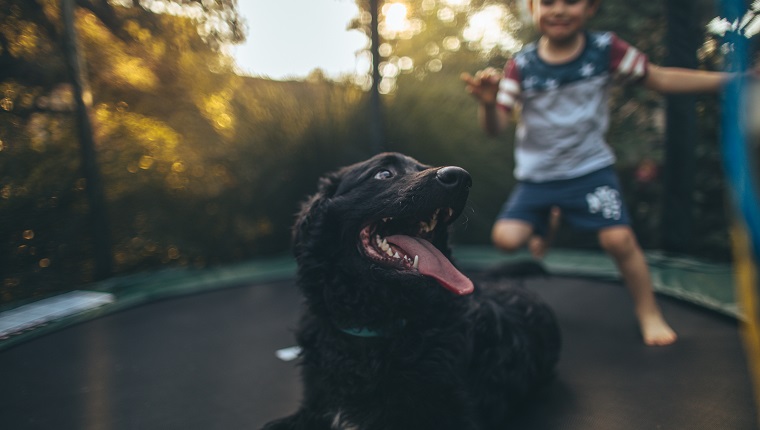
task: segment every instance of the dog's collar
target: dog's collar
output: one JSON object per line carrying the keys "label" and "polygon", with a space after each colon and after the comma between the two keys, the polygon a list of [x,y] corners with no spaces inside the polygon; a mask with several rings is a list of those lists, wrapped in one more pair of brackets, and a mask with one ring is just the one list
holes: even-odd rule
{"label": "dog's collar", "polygon": [[366,328],[341,328],[340,330],[345,333],[353,336],[369,338],[370,337],[382,337],[385,335],[380,332]]}
{"label": "dog's collar", "polygon": [[[384,331],[379,331],[370,329],[366,327],[362,327],[340,328],[339,326],[339,330],[345,333],[353,336],[366,338],[379,337],[387,337],[389,336],[388,332]],[[406,324],[406,320],[402,319],[397,322],[397,328],[403,328]]]}

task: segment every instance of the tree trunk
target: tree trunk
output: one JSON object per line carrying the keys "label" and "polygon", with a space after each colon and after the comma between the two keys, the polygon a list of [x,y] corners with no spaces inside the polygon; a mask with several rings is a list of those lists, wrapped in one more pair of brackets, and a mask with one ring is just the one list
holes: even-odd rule
{"label": "tree trunk", "polygon": [[371,36],[372,72],[372,82],[370,100],[370,126],[371,152],[375,154],[383,151],[385,146],[385,137],[383,107],[380,99],[379,86],[381,79],[379,68],[380,58],[379,50],[380,40],[378,29],[379,22],[380,0],[370,0],[371,26]]}
{"label": "tree trunk", "polygon": [[78,128],[82,160],[82,172],[86,182],[86,194],[90,211],[90,231],[92,235],[95,265],[95,279],[103,279],[111,276],[113,269],[110,231],[104,195],[104,189],[97,163],[95,143],[90,115],[92,103],[92,95],[89,89],[83,65],[79,52],[74,16],[74,0],[61,0],[62,17],[64,26],[64,45],[67,67],[73,87],[76,106],[76,120]]}

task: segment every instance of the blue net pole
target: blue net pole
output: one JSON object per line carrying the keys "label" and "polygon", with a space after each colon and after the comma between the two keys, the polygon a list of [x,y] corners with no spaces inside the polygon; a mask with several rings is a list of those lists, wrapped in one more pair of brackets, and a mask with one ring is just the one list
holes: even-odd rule
{"label": "blue net pole", "polygon": [[[745,73],[748,67],[749,54],[748,49],[749,41],[740,30],[727,32],[724,46],[728,49],[726,57],[726,72],[737,73],[737,78],[731,79],[724,88],[721,123],[723,135],[721,148],[726,178],[730,187],[738,218],[732,230],[737,295],[743,318],[741,329],[743,341],[747,352],[749,370],[752,377],[759,423],[760,426],[760,306],[757,270],[760,247],[760,208],[752,166],[754,157],[747,144],[747,78]],[[722,15],[730,22],[741,22],[747,6],[743,0],[722,0]]]}
{"label": "blue net pole", "polygon": [[[722,149],[724,168],[733,196],[736,207],[748,230],[753,250],[760,250],[760,208],[757,197],[757,192],[751,165],[751,155],[747,148],[746,126],[746,80],[743,76],[748,64],[748,40],[737,32],[727,32],[726,37],[726,44],[728,51],[726,58],[726,71],[736,73],[741,77],[730,80],[724,88],[722,112]],[[728,0],[723,2],[725,17],[730,21],[741,19],[745,9],[743,0]]]}

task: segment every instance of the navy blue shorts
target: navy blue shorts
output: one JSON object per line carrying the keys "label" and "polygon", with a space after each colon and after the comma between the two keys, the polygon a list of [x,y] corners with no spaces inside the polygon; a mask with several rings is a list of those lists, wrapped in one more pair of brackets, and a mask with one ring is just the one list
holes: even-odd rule
{"label": "navy blue shorts", "polygon": [[546,233],[551,207],[558,207],[561,211],[562,222],[579,229],[597,231],[606,227],[630,224],[630,219],[621,197],[619,182],[613,167],[611,166],[576,178],[538,183],[520,181],[498,215],[498,220],[506,219],[521,220],[532,225],[536,234]]}

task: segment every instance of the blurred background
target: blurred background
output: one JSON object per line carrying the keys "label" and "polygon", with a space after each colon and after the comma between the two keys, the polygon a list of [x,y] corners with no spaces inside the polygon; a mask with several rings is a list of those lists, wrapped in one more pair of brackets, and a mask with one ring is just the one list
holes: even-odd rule
{"label": "blurred background", "polygon": [[[456,227],[455,243],[487,245],[492,222],[513,185],[512,135],[490,139],[477,127],[475,102],[466,93],[458,75],[491,66],[501,68],[509,56],[535,37],[519,0],[312,0],[267,2],[239,0],[0,0],[0,305],[49,295],[113,276],[171,268],[204,268],[289,253],[291,225],[300,202],[315,190],[318,176],[381,151],[401,151],[431,165],[460,165],[472,173],[474,184],[467,212]],[[636,86],[615,89],[609,140],[618,155],[617,164],[635,230],[643,247],[710,261],[730,262],[731,256],[727,225],[731,217],[719,152],[719,95],[664,98]],[[721,69],[720,43],[705,33],[705,25],[718,14],[716,2],[704,0],[651,2],[604,0],[591,29],[612,30],[648,54],[655,64]],[[594,249],[596,239],[562,230],[555,246]]]}

